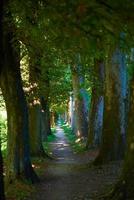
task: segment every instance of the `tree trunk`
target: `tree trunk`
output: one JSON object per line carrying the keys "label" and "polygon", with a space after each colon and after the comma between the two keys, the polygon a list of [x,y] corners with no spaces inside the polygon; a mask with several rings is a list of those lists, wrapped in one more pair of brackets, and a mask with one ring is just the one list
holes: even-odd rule
{"label": "tree trunk", "polygon": [[43,130],[42,123],[41,103],[40,101],[39,94],[40,93],[39,88],[40,90],[39,85],[41,78],[41,68],[40,59],[40,55],[36,54],[33,54],[36,52],[33,52],[29,51],[30,60],[29,65],[29,80],[31,88],[29,99],[29,119],[30,137],[31,155],[34,156],[45,156],[45,153],[43,148],[42,139]]}
{"label": "tree trunk", "polygon": [[[46,98],[42,97],[41,98],[41,104],[43,112],[43,121],[45,129],[45,139],[46,137],[46,136],[51,135],[51,131],[50,118],[50,114],[48,101],[44,99]],[[44,136],[43,137],[44,139]]]}
{"label": "tree trunk", "polygon": [[[1,73],[3,68],[3,54],[4,56],[3,51],[3,14],[4,14],[3,12],[4,4],[3,0],[1,0],[0,3],[0,25],[1,29],[0,34],[0,75],[1,77]],[[4,184],[3,169],[3,161],[1,149],[1,138],[0,139],[0,198],[1,200],[5,200],[4,188]],[[0,137],[1,137],[1,133],[0,132]]]}
{"label": "tree trunk", "polygon": [[[106,67],[105,70],[106,77],[105,78],[105,86],[104,107],[104,118],[102,136],[102,141],[101,145],[100,152],[94,163],[95,164],[99,164],[112,160],[117,160],[122,158],[123,157],[124,149],[125,149],[124,145],[125,129],[125,109],[126,105],[125,103],[126,91],[127,85],[125,75],[126,77],[126,68],[125,63],[124,56],[120,51],[119,49],[116,49],[114,53],[110,62]],[[124,95],[122,95],[122,90],[124,90]],[[123,77],[122,75],[122,71],[124,70]],[[122,111],[120,110],[123,109]]]}
{"label": "tree trunk", "polygon": [[1,148],[1,142],[0,145],[0,200],[5,200],[4,189],[4,183],[3,170],[3,162]]}
{"label": "tree trunk", "polygon": [[74,100],[75,112],[74,110],[75,122],[76,131],[75,133],[77,137],[87,136],[87,121],[84,108],[85,108],[84,103],[83,94],[82,96],[80,89],[81,91],[80,84],[80,77],[78,73],[78,69],[75,68],[77,67],[73,67],[72,70],[72,82],[73,86]]}
{"label": "tree trunk", "polygon": [[67,103],[66,110],[65,114],[66,112],[66,121],[69,126],[70,124],[70,110],[69,105],[70,107],[70,101],[68,99]]}
{"label": "tree trunk", "polygon": [[15,39],[13,32],[7,32],[4,36],[4,49],[5,53],[4,60],[4,68],[1,75],[1,87],[3,95],[5,100],[7,112],[8,126],[8,130],[7,159],[7,170],[6,174],[7,182],[10,183],[15,179],[19,177],[23,177],[32,182],[38,181],[38,179],[32,167],[30,158],[29,135],[28,112],[27,104],[22,87],[21,77],[20,72],[20,60],[19,43]]}
{"label": "tree trunk", "polygon": [[93,91],[91,99],[91,104],[89,116],[89,130],[88,134],[87,147],[90,147],[99,146],[101,142],[102,129],[103,125],[103,114],[104,100],[103,96],[97,96],[95,92]]}
{"label": "tree trunk", "polygon": [[32,156],[36,156],[41,157],[45,155],[42,143],[42,134],[43,130],[41,124],[41,116],[42,112],[41,114],[41,109],[39,104],[34,105],[30,106],[29,110],[29,114],[30,122],[29,120],[30,130],[30,138],[31,154]]}
{"label": "tree trunk", "polygon": [[130,104],[128,116],[128,120],[127,135],[127,150],[126,152],[124,166],[123,173],[122,178],[123,176],[123,184],[124,182],[126,189],[125,187],[126,199],[134,199],[134,77],[132,81],[131,79],[130,97]]}
{"label": "tree trunk", "polygon": [[134,76],[133,74],[133,78],[130,83],[130,102],[128,116],[127,136],[127,146],[126,150],[125,159],[122,172],[120,179],[114,187],[113,192],[112,190],[111,194],[108,194],[105,199],[112,200],[130,200],[134,199]]}
{"label": "tree trunk", "polygon": [[72,94],[70,97],[69,107],[70,119],[70,124],[73,131],[74,133],[75,131],[74,132],[75,128],[74,117],[74,98]]}
{"label": "tree trunk", "polygon": [[102,130],[103,122],[103,113],[104,101],[103,96],[104,72],[104,62],[101,60],[97,60],[95,61],[94,70],[94,75],[95,85],[93,85],[91,100],[91,106],[89,112],[89,125],[88,134],[87,147],[92,147],[95,145],[99,145],[101,141]]}
{"label": "tree trunk", "polygon": [[51,119],[50,122],[51,127],[53,127],[54,129],[55,125],[55,114],[53,110],[50,115],[51,116],[50,119]]}

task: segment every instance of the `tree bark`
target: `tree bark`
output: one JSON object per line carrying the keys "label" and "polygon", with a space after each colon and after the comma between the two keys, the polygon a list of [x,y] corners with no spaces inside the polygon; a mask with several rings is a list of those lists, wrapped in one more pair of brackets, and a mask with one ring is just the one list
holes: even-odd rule
{"label": "tree bark", "polygon": [[1,149],[1,143],[0,146],[0,200],[5,200],[4,189],[4,183],[3,170],[3,161]]}
{"label": "tree bark", "polygon": [[103,124],[103,108],[104,104],[103,101],[103,97],[104,75],[104,64],[103,60],[95,60],[94,71],[94,76],[95,82],[93,86],[91,100],[91,106],[89,112],[89,125],[88,134],[87,147],[92,147],[95,145],[99,145],[101,141],[102,128]]}
{"label": "tree bark", "polygon": [[128,116],[127,136],[127,145],[126,150],[125,159],[122,172],[120,179],[114,187],[111,193],[106,195],[105,199],[112,200],[130,200],[134,199],[134,76],[133,74],[133,78],[130,83],[130,100]]}
{"label": "tree bark", "polygon": [[46,138],[46,136],[51,135],[51,127],[50,116],[50,112],[49,107],[48,100],[44,99],[46,98],[42,96],[41,99],[41,104],[43,112],[43,121],[45,129],[45,138],[44,137],[43,135],[44,140]]}
{"label": "tree bark", "polygon": [[66,116],[66,121],[69,126],[70,124],[70,101],[69,100],[67,101],[66,112],[65,110]]}
{"label": "tree bark", "polygon": [[87,121],[85,113],[84,100],[80,90],[81,90],[80,85],[80,78],[77,67],[75,66],[73,67],[72,68],[72,82],[73,86],[74,100],[75,104],[74,102],[75,110],[74,109],[75,122],[75,129],[76,127],[75,133],[77,137],[80,137],[87,136]]}
{"label": "tree bark", "polygon": [[70,97],[69,106],[70,120],[70,124],[73,131],[74,133],[75,131],[74,132],[75,128],[74,117],[75,119],[74,112],[74,97],[71,93]]}
{"label": "tree bark", "polygon": [[[122,90],[127,87],[126,81],[125,83],[124,81],[122,86],[122,83],[123,79],[121,71],[126,69],[125,63],[124,56],[120,51],[118,47],[114,52],[110,61],[107,65],[105,69],[105,85],[104,106],[104,119],[103,123],[102,140],[101,145],[100,152],[94,163],[95,164],[99,164],[112,160],[117,160],[123,158],[124,151],[125,147],[124,145],[125,129],[125,120],[122,120],[122,114],[124,119],[125,119],[125,103],[124,99],[126,95],[122,96]],[[125,72],[123,76],[127,76]],[[122,108],[121,105],[122,103],[123,107]],[[123,109],[122,113],[121,108]],[[123,63],[120,61],[124,61]]]}
{"label": "tree bark", "polygon": [[134,122],[133,124],[134,120],[134,75],[132,79],[130,85],[130,104],[128,116],[128,120],[127,135],[127,149],[125,157],[124,167],[122,176],[123,182],[121,183],[125,184],[125,193],[126,199],[134,199],[134,187],[133,189],[134,183]]}
{"label": "tree bark", "polygon": [[[4,11],[4,1],[2,0],[0,2],[0,25],[1,29],[0,34],[0,77],[1,79],[1,74],[4,66],[3,65],[4,61],[3,60],[4,51],[3,46],[3,32],[4,34],[3,27],[4,29],[3,25]],[[3,161],[1,149],[1,137],[0,140],[0,198],[1,200],[5,200],[4,184],[3,169]],[[0,138],[1,136],[1,129],[0,131]]]}
{"label": "tree bark", "polygon": [[39,84],[41,77],[41,71],[40,56],[36,54],[33,54],[36,52],[33,52],[29,51],[30,60],[29,65],[29,80],[31,89],[29,99],[29,119],[30,137],[31,155],[34,156],[45,156],[45,153],[43,148],[42,139],[43,130],[42,123],[42,115],[41,108],[40,95],[40,91]]}
{"label": "tree bark", "polygon": [[50,123],[51,127],[53,127],[54,129],[55,125],[55,112],[53,110],[50,115],[51,116],[50,119]]}
{"label": "tree bark", "polygon": [[26,101],[23,89],[22,90],[22,85],[20,71],[20,59],[19,44],[17,40],[15,42],[15,37],[13,31],[12,33],[11,27],[7,27],[10,28],[5,32],[4,39],[4,49],[5,53],[4,58],[4,68],[1,75],[1,85],[2,93],[4,97],[6,105],[7,113],[8,125],[8,129],[7,160],[7,170],[6,174],[7,182],[11,184],[14,179],[22,177],[32,182],[36,182],[38,179],[32,167],[30,157],[29,134],[28,114],[28,110]]}
{"label": "tree bark", "polygon": [[31,156],[36,156],[41,157],[39,156],[43,157],[45,153],[44,152],[43,146],[42,143],[42,133],[43,131],[41,123],[41,113],[42,115],[40,105],[36,104],[38,105],[34,105],[30,106],[29,110],[30,122],[29,120],[30,130],[30,142],[31,152]]}

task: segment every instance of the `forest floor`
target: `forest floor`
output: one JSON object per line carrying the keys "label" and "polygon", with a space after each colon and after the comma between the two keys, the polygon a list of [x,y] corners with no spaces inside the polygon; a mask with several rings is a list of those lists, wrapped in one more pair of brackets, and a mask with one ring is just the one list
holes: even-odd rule
{"label": "forest floor", "polygon": [[46,161],[40,165],[35,167],[38,173],[41,178],[41,182],[36,185],[36,191],[29,200],[88,200],[92,200],[96,199],[95,195],[101,194],[101,195],[105,192],[110,190],[112,186],[118,179],[120,172],[121,166],[121,162],[113,162],[103,166],[99,167],[93,167],[91,164],[98,152],[95,150],[86,151],[79,154],[74,153],[62,129],[57,125],[56,140],[50,143],[50,147],[52,151],[52,155],[56,158],[53,160]]}

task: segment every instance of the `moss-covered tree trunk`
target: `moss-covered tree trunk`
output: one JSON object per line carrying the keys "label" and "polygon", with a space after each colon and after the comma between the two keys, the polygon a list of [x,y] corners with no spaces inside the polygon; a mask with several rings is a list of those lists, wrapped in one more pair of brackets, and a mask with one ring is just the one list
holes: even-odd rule
{"label": "moss-covered tree trunk", "polygon": [[7,165],[6,170],[7,170],[6,174],[7,182],[10,183],[15,179],[20,177],[25,178],[33,182],[37,181],[38,179],[32,167],[30,157],[29,134],[28,111],[27,105],[23,89],[22,88],[22,84],[20,72],[20,58],[19,45],[18,41],[15,41],[15,37],[10,27],[4,36],[4,52],[5,50],[4,59],[4,68],[1,74],[0,81],[3,96],[5,100],[7,112],[8,126],[8,133],[7,156]]}
{"label": "moss-covered tree trunk", "polygon": [[100,60],[95,60],[94,71],[94,78],[95,82],[92,89],[91,103],[89,113],[89,125],[88,134],[87,147],[91,147],[95,145],[99,145],[100,143],[102,130],[103,122],[103,93],[104,75],[104,62]]}
{"label": "moss-covered tree trunk", "polygon": [[80,137],[85,136],[87,136],[87,121],[85,113],[84,100],[80,90],[81,90],[80,81],[80,76],[78,71],[79,71],[75,65],[73,68],[72,66],[72,81],[74,97],[74,100],[75,104],[74,102],[75,109],[74,107],[75,123],[75,128],[76,128],[75,132],[76,136]]}
{"label": "moss-covered tree trunk", "polygon": [[[122,158],[123,157],[124,149],[125,123],[125,96],[126,95],[122,96],[122,90],[126,89],[127,85],[124,76],[126,76],[126,68],[125,64],[124,55],[120,52],[121,51],[117,48],[114,52],[111,58],[109,56],[109,61],[105,69],[105,84],[104,105],[104,118],[103,123],[102,140],[101,145],[100,152],[94,163],[96,164],[100,164],[111,160],[117,160]],[[122,78],[122,73],[120,73],[124,70],[125,72]],[[123,107],[120,107],[122,103]],[[121,113],[121,108],[123,109]],[[123,118],[124,120],[121,119]]]}

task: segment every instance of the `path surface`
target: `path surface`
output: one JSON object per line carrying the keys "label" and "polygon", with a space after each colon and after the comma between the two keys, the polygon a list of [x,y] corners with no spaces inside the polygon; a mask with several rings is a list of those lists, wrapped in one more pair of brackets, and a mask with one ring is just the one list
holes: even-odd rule
{"label": "path surface", "polygon": [[110,185],[116,181],[119,170],[120,167],[115,163],[105,166],[101,168],[89,168],[89,164],[94,158],[94,152],[88,152],[78,155],[74,154],[64,134],[63,130],[59,127],[57,127],[56,141],[50,144],[52,149],[52,152],[56,160],[52,161],[49,161],[48,166],[44,165],[43,173],[41,177],[41,183],[37,187],[37,192],[32,199],[35,200],[94,200],[94,194],[103,190],[106,186]]}

